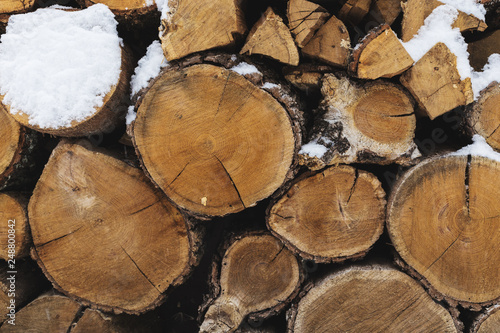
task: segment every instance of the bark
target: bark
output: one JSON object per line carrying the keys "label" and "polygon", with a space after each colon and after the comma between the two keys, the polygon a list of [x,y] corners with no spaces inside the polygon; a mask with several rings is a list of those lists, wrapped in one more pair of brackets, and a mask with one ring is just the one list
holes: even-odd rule
{"label": "bark", "polygon": [[500,330],[500,305],[496,305],[491,307],[487,309],[477,317],[473,324],[471,328],[471,333],[498,333]]}

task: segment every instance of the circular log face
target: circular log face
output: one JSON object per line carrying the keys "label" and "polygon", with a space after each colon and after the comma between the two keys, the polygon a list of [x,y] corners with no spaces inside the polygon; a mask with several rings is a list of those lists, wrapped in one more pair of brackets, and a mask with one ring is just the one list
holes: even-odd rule
{"label": "circular log face", "polygon": [[331,167],[320,173],[296,183],[271,209],[268,222],[270,229],[299,251],[322,261],[328,261],[351,256],[368,250],[378,238],[382,232],[385,219],[385,194],[378,179],[370,173],[359,171],[349,166]]}
{"label": "circular log face", "polygon": [[291,166],[294,155],[295,141],[290,119],[286,111],[272,96],[256,87],[242,76],[234,72],[210,65],[195,65],[183,70],[168,71],[157,80],[145,96],[139,108],[134,128],[135,143],[147,171],[155,182],[176,204],[195,213],[205,215],[222,215],[240,211],[269,196],[282,185]]}
{"label": "circular log face", "polygon": [[17,259],[25,256],[29,254],[30,242],[31,238],[28,223],[26,206],[27,200],[25,204],[16,199],[15,197],[5,193],[0,193],[0,221],[2,221],[0,225],[0,258],[6,260],[13,258],[12,253],[9,257],[8,244],[9,246],[9,234],[12,238],[12,231],[15,230],[15,258]]}
{"label": "circular log face", "polygon": [[180,276],[186,272],[190,258],[190,247],[185,222],[179,211],[171,205],[162,194],[154,190],[142,172],[106,155],[90,151],[79,145],[62,144],[56,148],[44,171],[29,203],[29,218],[38,261],[49,278],[65,293],[92,303],[105,310],[114,309],[138,314],[158,304],[163,297],[162,293]]}
{"label": "circular log face", "polygon": [[3,106],[0,106],[1,109],[0,112],[0,175],[4,173],[6,170],[12,163],[17,151],[20,144],[21,129],[19,124],[11,117],[9,116],[3,108]]}
{"label": "circular log face", "polygon": [[450,314],[442,307],[433,301],[421,286],[407,275],[393,269],[369,269],[351,268],[329,277],[317,286],[311,289],[305,297],[299,302],[297,315],[294,325],[294,333],[317,332],[417,332],[457,332]]}
{"label": "circular log face", "polygon": [[496,149],[500,149],[500,131],[498,130],[500,125],[500,114],[498,107],[500,104],[500,84],[495,84],[497,85],[491,86],[484,90],[479,99],[473,106],[473,111],[474,113],[472,117],[474,131],[486,138],[487,143]]}
{"label": "circular log face", "polygon": [[403,259],[429,282],[436,290],[444,295],[463,302],[476,303],[488,302],[500,297],[500,284],[498,278],[500,274],[500,252],[497,247],[500,242],[500,207],[498,191],[500,187],[500,163],[484,157],[472,156],[447,156],[422,163],[410,170],[394,190],[388,208],[388,228],[393,244]]}

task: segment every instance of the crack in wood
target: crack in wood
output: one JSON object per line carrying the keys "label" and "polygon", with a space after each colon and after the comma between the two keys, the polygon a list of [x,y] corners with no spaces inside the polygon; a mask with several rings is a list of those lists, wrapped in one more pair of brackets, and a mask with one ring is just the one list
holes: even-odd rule
{"label": "crack in wood", "polygon": [[75,233],[84,227],[85,226],[80,226],[80,227],[73,231],[69,233],[51,240],[47,242],[40,244],[35,244],[36,247],[42,247],[56,241],[64,238]]}
{"label": "crack in wood", "polygon": [[160,202],[160,200],[157,200],[157,201],[151,204],[136,211],[130,214],[130,216],[137,214],[151,207]]}
{"label": "crack in wood", "polygon": [[162,293],[156,286],[147,276],[141,269],[138,265],[134,260],[123,247],[123,246],[120,245],[120,246],[123,251],[128,257],[139,271],[144,277],[158,292],[160,294]]}
{"label": "crack in wood", "polygon": [[183,168],[177,175],[167,186],[170,187],[180,176],[185,170],[190,163],[191,162],[187,162],[185,166]]}
{"label": "crack in wood", "polygon": [[346,202],[346,205],[348,205],[354,192],[355,188],[356,185],[359,177],[359,173],[358,169],[355,169],[355,174],[353,184],[350,190],[350,193]]}
{"label": "crack in wood", "polygon": [[279,251],[278,252],[269,263],[270,264],[281,254],[285,247],[285,245],[282,245]]}
{"label": "crack in wood", "polygon": [[227,175],[233,186],[236,192],[241,203],[246,210],[246,207],[244,203],[240,193],[235,183],[230,174],[220,159],[215,155],[213,155],[220,164]]}
{"label": "crack in wood", "polygon": [[80,306],[80,307],[75,314],[75,316],[71,323],[70,324],[66,332],[67,333],[69,333],[73,331],[73,330],[77,325],[79,321],[83,316],[87,308],[83,306]]}

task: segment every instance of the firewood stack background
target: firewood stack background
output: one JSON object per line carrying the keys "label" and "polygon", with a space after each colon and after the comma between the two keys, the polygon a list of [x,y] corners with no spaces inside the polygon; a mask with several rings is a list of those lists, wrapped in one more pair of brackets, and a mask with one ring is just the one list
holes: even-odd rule
{"label": "firewood stack background", "polygon": [[[2,107],[0,114],[0,284],[1,332],[199,332],[500,332],[500,153],[500,17],[500,1],[376,0],[163,1],[143,0],[10,1],[1,2],[0,88]],[[102,32],[96,15],[104,22],[114,13],[119,39],[116,80],[91,115],[70,119],[60,126],[34,116],[12,94],[6,78],[20,79],[1,67],[21,16],[45,10],[61,20],[78,21],[87,12],[91,32]],[[15,255],[10,240],[15,232]]]}

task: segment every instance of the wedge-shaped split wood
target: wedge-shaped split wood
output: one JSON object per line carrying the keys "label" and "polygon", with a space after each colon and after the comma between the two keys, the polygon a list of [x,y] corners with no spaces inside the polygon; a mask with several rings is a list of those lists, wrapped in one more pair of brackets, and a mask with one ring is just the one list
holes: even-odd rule
{"label": "wedge-shaped split wood", "polygon": [[247,30],[243,12],[241,7],[241,1],[229,0],[216,0],[214,1],[168,1],[169,11],[163,20],[160,29],[160,38],[165,57],[169,61],[181,58],[190,54],[219,47],[233,46],[237,41],[243,37]]}
{"label": "wedge-shaped split wood", "polygon": [[[413,37],[424,24],[425,19],[432,13],[434,9],[444,4],[437,0],[408,0],[401,4],[403,11],[402,30],[401,35],[403,42],[407,42],[413,38]],[[455,28],[459,28],[461,32],[474,30],[483,31],[487,28],[486,23],[472,15],[465,14],[465,13],[458,10],[459,14],[452,27]]]}
{"label": "wedge-shaped split wood", "polygon": [[315,3],[305,0],[288,0],[287,13],[289,28],[292,33],[295,37],[295,41],[298,47],[301,48],[305,46],[321,26],[325,23],[329,16],[329,13],[321,6]]}
{"label": "wedge-shaped split wood", "polygon": [[468,131],[470,135],[478,134],[485,138],[488,144],[497,150],[500,150],[500,111],[499,107],[500,103],[500,83],[494,82],[481,92],[481,93],[477,101],[467,107],[464,114],[467,125]]}
{"label": "wedge-shaped split wood", "polygon": [[10,259],[20,259],[29,255],[30,249],[32,244],[31,235],[28,222],[28,215],[27,208],[29,197],[27,193],[4,192],[0,194],[0,220],[5,222],[0,224],[0,258],[6,261]]}
{"label": "wedge-shaped split wood", "polygon": [[300,131],[294,117],[299,113],[298,109],[290,107],[291,92],[281,93],[284,86],[268,82],[262,86],[267,92],[236,71],[253,69],[248,74],[257,75],[262,83],[263,75],[252,65],[242,62],[231,70],[205,63],[169,68],[160,75],[144,96],[138,108],[137,118],[133,126],[134,144],[142,160],[144,168],[155,183],[179,206],[200,217],[225,215],[243,210],[266,198],[281,187],[286,180],[290,179],[295,171],[296,154],[300,145]]}
{"label": "wedge-shaped split wood", "polygon": [[282,240],[290,250],[307,259],[317,262],[336,262],[351,258],[362,258],[383,232],[385,217],[385,193],[379,181],[373,174],[347,166],[338,166],[329,168],[317,174],[298,180],[285,195],[272,205],[269,210],[267,224],[272,233]]}
{"label": "wedge-shaped split wood", "polygon": [[430,332],[441,332],[454,333],[459,332],[450,313],[443,307],[436,303],[432,299],[420,285],[409,276],[392,268],[375,266],[353,267],[347,268],[326,277],[309,290],[291,313],[292,318],[289,322],[289,332],[298,333],[329,331],[333,333],[338,332],[417,332],[421,333]]}
{"label": "wedge-shaped split wood", "polygon": [[471,328],[471,333],[496,333],[500,332],[500,305],[498,304],[489,308],[478,316],[478,317],[474,322]]}
{"label": "wedge-shaped split wood", "polygon": [[370,31],[356,47],[353,52],[351,61],[349,65],[349,71],[359,78],[366,79],[389,78],[401,74],[413,65],[414,61],[408,53],[389,25],[385,24]]}
{"label": "wedge-shaped split wood", "polygon": [[452,304],[457,302],[467,307],[475,307],[499,302],[500,294],[500,285],[498,279],[500,273],[498,245],[500,241],[500,208],[498,198],[500,163],[485,157],[448,155],[423,162],[406,172],[392,191],[388,204],[387,227],[394,247],[409,267],[411,274],[421,275],[435,292],[436,298],[444,298]]}
{"label": "wedge-shaped split wood", "polygon": [[327,165],[334,165],[340,163],[376,163],[380,164],[401,163],[408,163],[412,158],[421,156],[413,140],[416,123],[412,101],[402,87],[385,81],[379,80],[364,84],[357,84],[342,75],[338,77],[332,74],[324,74],[322,92],[324,98],[320,105],[316,121],[309,139],[309,143],[303,146],[300,152],[300,163],[314,170],[318,170]]}
{"label": "wedge-shaped split wood", "polygon": [[389,25],[392,25],[402,11],[401,2],[400,0],[373,0],[371,5],[370,12],[371,16],[380,23],[385,23]]}
{"label": "wedge-shaped split wood", "polygon": [[32,255],[57,289],[83,303],[102,310],[138,314],[155,307],[164,299],[166,290],[181,283],[197,260],[196,237],[188,231],[187,222],[183,216],[167,199],[161,192],[152,186],[142,171],[103,153],[91,150],[88,143],[83,141],[77,144],[62,142],[53,152],[29,202],[29,218],[34,245]]}
{"label": "wedge-shaped split wood", "polygon": [[448,48],[444,43],[438,43],[432,48],[408,70],[401,76],[400,81],[411,93],[418,103],[419,106],[427,115],[431,120],[459,106],[462,106],[473,102],[473,93],[470,78],[462,80],[457,69],[457,58]]}
{"label": "wedge-shaped split wood", "polygon": [[267,233],[249,234],[233,242],[226,251],[222,260],[219,283],[220,293],[209,307],[205,315],[204,320],[200,328],[200,333],[215,333],[234,332],[242,322],[247,315],[257,312],[264,318],[276,313],[284,308],[298,292],[302,279],[302,273],[301,268],[296,258],[279,240]]}
{"label": "wedge-shaped split wood", "polygon": [[332,16],[316,33],[306,45],[302,48],[302,52],[305,56],[322,61],[333,66],[345,67],[347,66],[350,53],[351,44],[348,31],[343,22],[334,16]]}
{"label": "wedge-shaped split wood", "polygon": [[372,0],[347,0],[340,10],[338,15],[341,20],[346,22],[350,22],[351,24],[356,25],[360,23],[370,10],[370,5],[371,7]]}
{"label": "wedge-shaped split wood", "polygon": [[271,7],[269,7],[258,22],[255,24],[249,33],[245,44],[239,53],[248,55],[257,54],[266,56],[286,64],[295,66],[299,64],[299,53],[292,36],[288,28],[280,17],[274,13]]}

